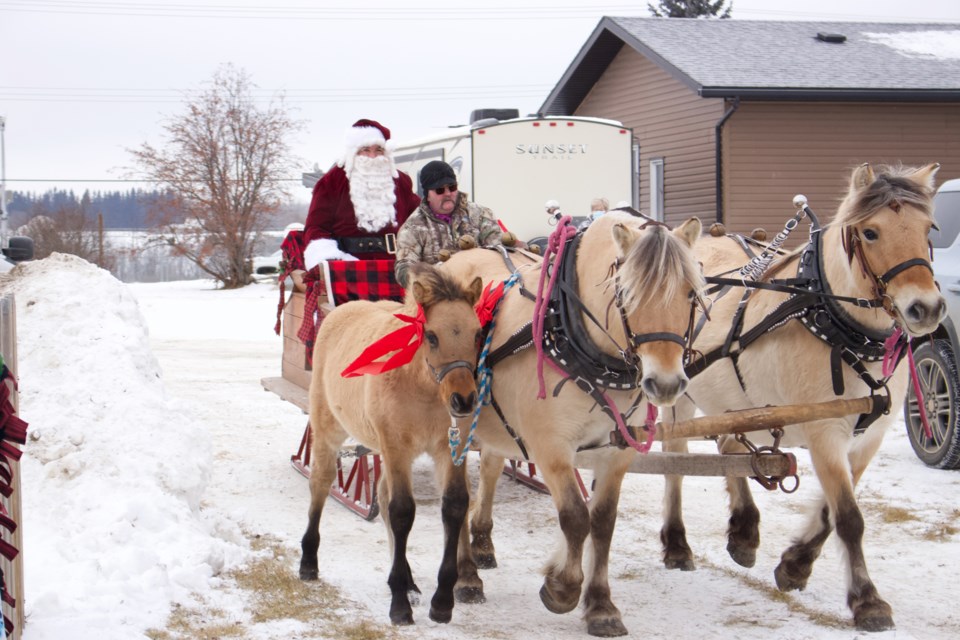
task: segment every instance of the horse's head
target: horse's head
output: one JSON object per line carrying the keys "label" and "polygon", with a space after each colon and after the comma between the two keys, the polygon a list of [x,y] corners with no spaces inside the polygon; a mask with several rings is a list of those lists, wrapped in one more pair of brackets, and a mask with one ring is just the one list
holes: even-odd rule
{"label": "horse's head", "polygon": [[454,417],[466,417],[474,411],[478,396],[474,373],[480,345],[481,329],[474,307],[481,294],[482,280],[478,277],[465,289],[448,276],[430,265],[421,263],[412,266],[409,291],[413,298],[423,309],[425,318],[423,343],[420,347],[424,361],[432,377],[437,381],[439,397]]}
{"label": "horse's head", "polygon": [[617,301],[626,319],[626,331],[634,334],[629,338],[633,351],[639,356],[641,369],[641,388],[652,403],[662,406],[671,406],[685,391],[689,381],[684,372],[684,360],[694,304],[698,303],[704,284],[703,275],[691,249],[701,232],[701,224],[698,218],[691,218],[673,231],[658,223],[644,224],[642,220],[615,223],[611,228],[619,263]]}
{"label": "horse's head", "polygon": [[884,299],[884,307],[904,330],[914,336],[927,334],[936,328],[946,313],[945,302],[934,279],[929,260],[931,256],[928,234],[934,223],[932,215],[932,199],[934,192],[934,177],[939,165],[933,164],[917,169],[878,168],[876,173],[867,163],[853,170],[848,194],[841,205],[835,223],[841,227],[842,240],[853,277],[862,287],[873,290],[873,296]]}

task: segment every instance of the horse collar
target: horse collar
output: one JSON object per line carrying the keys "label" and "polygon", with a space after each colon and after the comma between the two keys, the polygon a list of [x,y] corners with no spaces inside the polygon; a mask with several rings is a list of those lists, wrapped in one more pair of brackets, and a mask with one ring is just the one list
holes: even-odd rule
{"label": "horse collar", "polygon": [[[823,265],[822,232],[819,228],[811,231],[811,240],[801,255],[798,270],[798,278],[809,282],[809,290],[815,294],[827,294],[820,297],[819,303],[811,306],[799,318],[801,322],[811,333],[832,346],[850,351],[860,359],[868,361],[877,361],[882,359],[885,352],[884,342],[892,334],[893,330],[877,331],[858,322],[834,300],[830,297],[832,293]],[[865,305],[871,303],[865,300]]]}
{"label": "horse collar", "polygon": [[549,356],[575,379],[583,379],[590,384],[612,389],[629,390],[637,388],[639,379],[639,362],[628,348],[620,348],[621,358],[614,357],[605,352],[589,339],[581,312],[596,321],[578,297],[578,277],[576,271],[576,254],[582,234],[578,234],[572,238],[563,253],[562,261],[554,266],[553,277],[557,278],[556,286],[552,287],[547,316],[545,320],[544,345]]}

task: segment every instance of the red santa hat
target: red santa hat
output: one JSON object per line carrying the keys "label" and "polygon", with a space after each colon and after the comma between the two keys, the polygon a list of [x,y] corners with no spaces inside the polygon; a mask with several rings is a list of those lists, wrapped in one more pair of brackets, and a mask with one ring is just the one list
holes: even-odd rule
{"label": "red santa hat", "polygon": [[390,141],[391,135],[389,129],[376,121],[368,119],[359,119],[345,132],[345,148],[344,155],[339,163],[349,175],[353,166],[353,160],[361,148],[373,145],[379,145],[383,147],[386,155],[390,160],[393,167],[393,160],[392,155],[393,145]]}

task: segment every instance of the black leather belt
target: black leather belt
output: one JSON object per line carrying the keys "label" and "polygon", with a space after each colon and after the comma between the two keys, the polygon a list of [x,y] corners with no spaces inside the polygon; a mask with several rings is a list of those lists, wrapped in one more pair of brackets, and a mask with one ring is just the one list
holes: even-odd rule
{"label": "black leather belt", "polygon": [[351,254],[384,252],[390,254],[396,254],[396,234],[390,233],[383,236],[359,237],[341,237],[337,239],[338,245],[341,250]]}

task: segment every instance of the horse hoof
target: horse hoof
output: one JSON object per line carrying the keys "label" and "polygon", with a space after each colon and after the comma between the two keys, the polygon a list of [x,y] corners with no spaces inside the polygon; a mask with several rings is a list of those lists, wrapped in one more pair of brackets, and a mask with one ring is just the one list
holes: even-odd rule
{"label": "horse hoof", "polygon": [[491,554],[475,554],[475,561],[478,568],[483,570],[490,569],[494,569],[498,566],[496,558],[494,554],[490,553]]}
{"label": "horse hoof", "polygon": [[319,580],[318,569],[307,569],[301,568],[299,572],[299,576],[300,580],[305,581],[314,581]]}
{"label": "horse hoof", "polygon": [[678,569],[682,571],[692,571],[696,569],[695,564],[691,558],[665,558],[664,561],[665,569],[672,570]]}
{"label": "horse hoof", "polygon": [[727,550],[731,558],[739,565],[748,568],[752,568],[756,562],[756,549],[734,544],[732,541],[727,544]]}
{"label": "horse hoof", "polygon": [[391,623],[396,626],[410,626],[414,624],[414,620],[411,612],[407,612],[403,613],[391,613],[390,617],[391,619]]}
{"label": "horse hoof", "polygon": [[780,591],[785,592],[796,590],[802,591],[806,588],[806,578],[799,578],[789,575],[782,563],[776,567],[774,572],[776,585]]}
{"label": "horse hoof", "polygon": [[486,602],[485,596],[482,586],[480,587],[463,587],[455,589],[455,601],[463,604],[482,604]]}
{"label": "horse hoof", "polygon": [[541,600],[544,605],[550,612],[558,614],[565,614],[575,609],[579,600],[579,591],[576,595],[576,597],[570,598],[565,603],[553,597],[545,583],[541,588],[539,593]]}
{"label": "horse hoof", "polygon": [[589,635],[599,637],[617,637],[627,635],[628,631],[619,618],[599,618],[601,619],[588,620],[587,629]]}
{"label": "horse hoof", "polygon": [[452,618],[452,609],[442,609],[431,607],[429,614],[429,618],[433,621],[438,623],[445,624],[450,622]]}
{"label": "horse hoof", "polygon": [[861,631],[870,632],[877,632],[889,630],[896,628],[892,616],[892,611],[888,604],[882,601],[878,601],[870,604],[864,604],[857,608],[854,613],[854,619],[856,628]]}
{"label": "horse hoof", "polygon": [[858,615],[855,619],[856,628],[861,631],[870,632],[878,632],[895,629],[894,621],[891,616],[879,616],[862,618]]}

